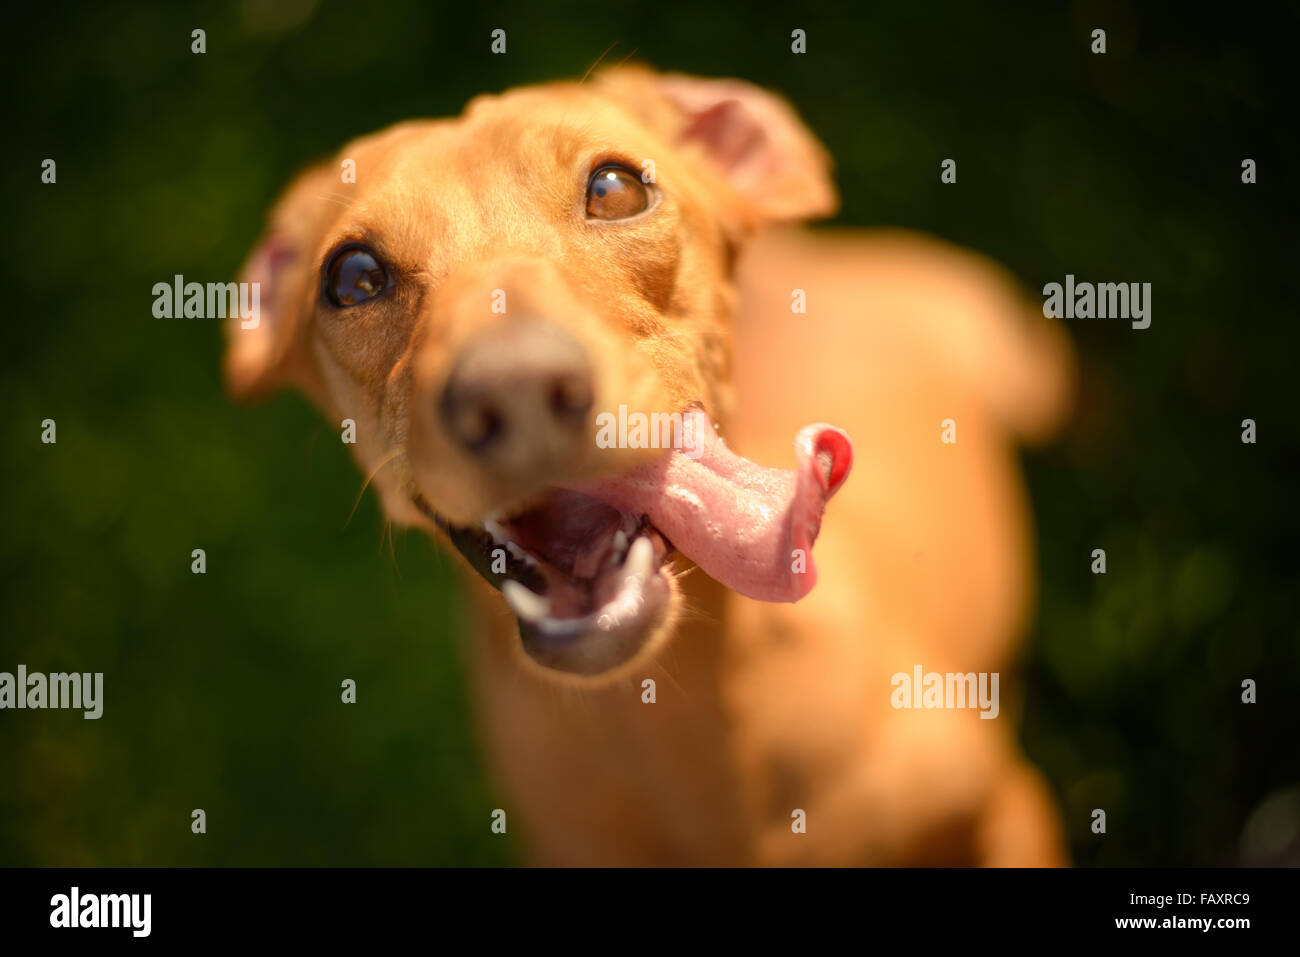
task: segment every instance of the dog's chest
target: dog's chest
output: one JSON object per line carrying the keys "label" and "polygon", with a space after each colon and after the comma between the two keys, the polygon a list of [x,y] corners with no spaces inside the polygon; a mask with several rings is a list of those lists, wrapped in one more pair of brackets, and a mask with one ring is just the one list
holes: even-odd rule
{"label": "dog's chest", "polygon": [[704,630],[693,643],[680,633],[658,661],[618,684],[592,692],[558,687],[521,671],[511,651],[504,621],[492,635],[477,636],[471,645],[479,687],[483,729],[509,819],[519,821],[527,857],[536,863],[588,865],[621,864],[707,864],[741,859],[745,842],[737,811],[738,786],[731,764],[727,718],[718,686],[711,679],[722,643]]}
{"label": "dog's chest", "polygon": [[[817,800],[846,768],[858,743],[851,694],[827,692],[826,655],[779,637],[786,626],[768,621],[762,625],[785,651],[767,649],[752,658],[754,625],[742,619],[723,628],[716,619],[684,624],[657,662],[622,684],[595,693],[568,691],[525,679],[497,641],[478,651],[485,729],[510,816],[521,823],[529,858],[543,864],[735,864],[796,862],[834,832]],[[811,814],[820,815],[818,835],[799,825]],[[743,639],[734,632],[738,626],[749,630]]]}

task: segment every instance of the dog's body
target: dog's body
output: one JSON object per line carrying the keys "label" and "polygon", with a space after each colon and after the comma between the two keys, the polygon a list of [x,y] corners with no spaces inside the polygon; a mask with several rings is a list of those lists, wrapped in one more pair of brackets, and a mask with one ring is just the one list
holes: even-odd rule
{"label": "dog's body", "polygon": [[[788,587],[783,577],[717,557],[655,498],[634,535],[662,549],[689,540],[715,574],[639,575],[628,616],[581,627],[552,620],[569,593],[549,561],[546,615],[514,584],[466,577],[476,613],[470,640],[487,747],[532,860],[559,864],[1056,864],[1065,860],[1060,829],[1048,792],[1014,745],[1015,680],[1003,673],[1000,717],[983,721],[975,709],[897,709],[892,675],[913,672],[1000,672],[1009,666],[1033,593],[1029,509],[1014,461],[1014,439],[1048,434],[1068,403],[1068,352],[1055,329],[1031,320],[1009,281],[981,259],[909,234],[814,234],[760,226],[827,212],[834,201],[819,150],[780,102],[745,86],[619,71],[589,88],[555,85],[481,102],[454,126],[407,124],[348,147],[361,177],[403,188],[349,196],[317,172],[292,190],[248,272],[273,288],[273,319],[259,337],[233,328],[229,378],[239,394],[294,380],[331,414],[359,422],[358,455],[393,517],[449,537],[480,571],[476,521],[505,508],[505,528],[524,533],[535,501],[554,529],[573,509],[552,490],[573,487],[626,510],[622,475],[645,475],[664,454],[590,448],[590,434],[562,423],[622,404],[651,411],[703,406],[733,449],[760,463],[792,465],[791,440],[808,421],[830,421],[851,435],[858,469],[844,484],[850,454],[835,430],[813,433],[813,458],[801,454],[792,475],[820,477],[821,496],[767,473],[753,483],[820,504],[837,494],[815,546],[821,581],[796,604],[754,600]],[[586,179],[608,155],[655,159],[654,206],[624,181],[611,209],[587,190],[587,222],[569,221],[567,161]],[[503,152],[527,191],[557,195],[553,205],[495,210],[479,190]],[[541,378],[557,405],[526,430],[548,442],[515,444],[512,400]],[[779,528],[747,534],[714,506],[692,514],[716,538],[790,546]],[[713,478],[676,459],[677,492],[707,497]],[[413,197],[408,171],[443,156],[429,168],[430,197]],[[487,305],[500,292],[517,318],[500,319]],[[334,264],[360,242],[366,253],[340,271]],[[609,591],[587,582],[582,612]],[[541,317],[566,331],[530,338]],[[791,311],[793,290],[806,294],[807,314]],[[766,498],[742,516],[771,512]],[[511,396],[491,391],[504,376]]]}

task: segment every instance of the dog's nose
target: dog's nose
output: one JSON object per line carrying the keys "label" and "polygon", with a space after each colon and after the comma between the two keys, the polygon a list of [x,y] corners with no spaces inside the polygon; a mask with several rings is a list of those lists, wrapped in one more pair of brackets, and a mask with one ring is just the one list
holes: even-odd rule
{"label": "dog's nose", "polygon": [[553,324],[527,320],[505,323],[473,339],[458,355],[439,401],[441,418],[454,439],[484,464],[505,475],[523,475],[560,464],[585,441],[595,441],[586,428],[594,401],[592,374],[586,351],[574,337]]}

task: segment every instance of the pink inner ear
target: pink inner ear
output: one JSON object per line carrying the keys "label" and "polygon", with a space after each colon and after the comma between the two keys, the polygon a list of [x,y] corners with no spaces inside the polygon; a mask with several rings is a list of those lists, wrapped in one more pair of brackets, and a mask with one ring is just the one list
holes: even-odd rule
{"label": "pink inner ear", "polygon": [[750,205],[750,211],[762,222],[792,221],[830,214],[836,209],[836,198],[829,176],[829,159],[784,100],[738,81],[706,80],[668,75],[660,80],[660,90],[685,118],[680,139],[700,145],[711,162]]}
{"label": "pink inner ear", "polygon": [[258,283],[260,300],[262,307],[273,314],[284,271],[296,258],[296,253],[293,247],[281,234],[271,233],[263,239],[250,259],[244,275],[244,281]]}
{"label": "pink inner ear", "polygon": [[756,122],[741,102],[735,99],[724,99],[693,115],[682,134],[683,139],[703,143],[712,158],[726,171],[735,172],[746,164],[761,160],[763,153],[771,147],[767,132]]}

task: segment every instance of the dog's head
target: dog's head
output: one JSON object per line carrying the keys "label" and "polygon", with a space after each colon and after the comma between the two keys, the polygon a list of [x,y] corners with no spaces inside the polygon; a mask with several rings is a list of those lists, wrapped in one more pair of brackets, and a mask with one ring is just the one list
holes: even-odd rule
{"label": "dog's head", "polygon": [[500,587],[520,620],[524,648],[534,662],[570,674],[609,675],[650,653],[672,622],[676,588],[664,562],[675,546],[732,587],[763,597],[794,599],[811,587],[811,576],[789,583],[789,552],[811,544],[823,504],[848,472],[848,440],[828,428],[801,434],[801,472],[768,476],[729,453],[706,424],[725,415],[729,386],[730,271],[737,244],[763,223],[827,214],[835,205],[825,154],[781,100],[743,83],[699,80],[629,68],[601,73],[588,82],[548,85],[475,99],[458,119],[404,123],[348,144],[335,158],[304,173],[286,192],[245,268],[244,281],[260,283],[262,311],[257,323],[230,321],[226,373],[231,392],[245,398],[288,383],[304,389],[335,422],[355,422],[355,453],[393,520],[439,529],[486,579]]}

